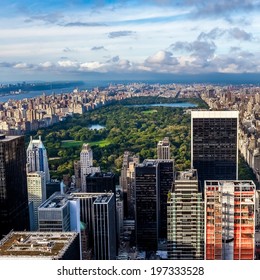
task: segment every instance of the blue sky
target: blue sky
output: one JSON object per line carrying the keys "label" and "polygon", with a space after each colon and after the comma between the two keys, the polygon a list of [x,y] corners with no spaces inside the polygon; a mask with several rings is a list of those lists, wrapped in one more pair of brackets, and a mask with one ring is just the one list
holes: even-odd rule
{"label": "blue sky", "polygon": [[108,75],[112,77],[152,75],[177,75],[219,73],[260,73],[260,0],[210,0],[196,0],[170,1],[166,0],[122,1],[105,1],[61,0],[55,1],[1,0],[0,20],[0,60],[1,82],[16,80],[32,80],[36,79],[47,80],[75,79],[84,80],[102,75]]}

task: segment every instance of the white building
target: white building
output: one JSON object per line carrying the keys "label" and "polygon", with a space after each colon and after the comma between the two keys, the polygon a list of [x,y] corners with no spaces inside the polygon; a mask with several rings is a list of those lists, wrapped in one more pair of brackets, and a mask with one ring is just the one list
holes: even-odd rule
{"label": "white building", "polygon": [[43,171],[45,174],[45,181],[46,183],[50,181],[50,177],[49,170],[47,152],[41,140],[41,136],[40,135],[38,140],[33,140],[31,136],[30,142],[27,149],[27,172]]}
{"label": "white building", "polygon": [[100,168],[98,167],[93,167],[93,154],[92,149],[91,149],[89,144],[83,144],[82,149],[80,155],[80,161],[81,179],[81,183],[82,191],[86,191],[86,175],[97,172],[100,172]]}
{"label": "white building", "polygon": [[27,181],[28,199],[29,205],[31,202],[32,211],[30,211],[30,230],[35,232],[38,228],[38,208],[41,204],[43,202],[46,200],[46,188],[45,173],[41,171],[37,171],[35,172],[31,172],[27,173]]}

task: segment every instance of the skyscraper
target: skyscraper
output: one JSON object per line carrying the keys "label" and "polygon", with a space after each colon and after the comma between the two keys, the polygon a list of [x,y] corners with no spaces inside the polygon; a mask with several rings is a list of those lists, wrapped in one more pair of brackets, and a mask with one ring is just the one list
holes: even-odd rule
{"label": "skyscraper", "polygon": [[160,159],[170,159],[170,146],[169,137],[165,137],[164,139],[158,142],[157,147],[157,158]]}
{"label": "skyscraper", "polygon": [[191,164],[192,168],[197,169],[200,187],[199,189],[203,191],[205,180],[234,180],[238,179],[238,118],[239,116],[238,111],[191,111]]}
{"label": "skyscraper", "polygon": [[45,174],[45,181],[46,183],[50,181],[50,177],[49,170],[47,152],[41,140],[41,136],[40,135],[38,140],[33,140],[31,136],[30,142],[27,149],[27,172],[43,171]]}
{"label": "skyscraper", "polygon": [[101,168],[97,167],[93,167],[93,153],[91,148],[89,144],[83,144],[82,149],[80,155],[80,167],[81,185],[82,191],[86,191],[86,175],[90,174],[94,172],[99,172]]}
{"label": "skyscraper", "polygon": [[172,189],[168,196],[167,217],[167,245],[168,259],[192,260],[199,259],[204,259],[204,250],[203,246],[204,242],[204,207],[202,195],[198,190],[198,178],[196,170],[186,170],[188,171],[177,172],[176,175],[174,184]]}
{"label": "skyscraper", "polygon": [[46,199],[46,190],[45,173],[41,171],[36,171],[38,172],[31,172],[27,173],[27,179],[28,199],[29,203],[32,203],[32,212],[30,212],[30,227],[31,231],[36,231],[38,228],[38,208]]}
{"label": "skyscraper", "polygon": [[94,245],[94,254],[96,260],[112,260],[116,259],[116,248],[117,248],[116,244],[117,240],[116,235],[115,206],[115,196],[112,192],[104,195],[99,195],[96,199],[93,204],[93,211]]}
{"label": "skyscraper", "polygon": [[136,224],[136,237],[137,247],[142,250],[151,251],[157,250],[159,240],[167,237],[167,197],[168,193],[171,189],[174,178],[173,167],[173,160],[146,160],[141,164],[137,165],[135,169],[135,184],[136,190],[135,194],[136,202],[135,218]]}
{"label": "skyscraper", "polygon": [[135,186],[134,182],[135,176],[135,166],[140,163],[139,162],[139,157],[134,155],[131,155],[131,153],[125,150],[123,158],[123,162],[121,171],[121,175],[119,179],[119,183],[123,190],[124,208],[124,216],[131,219],[134,219],[135,215],[134,211],[135,205]]}
{"label": "skyscraper", "polygon": [[255,194],[256,188],[253,181],[209,181],[205,181],[205,259],[210,260],[254,260],[255,248]]}
{"label": "skyscraper", "polygon": [[0,238],[12,230],[29,230],[29,225],[28,196],[26,180],[26,156],[24,138],[23,136],[6,136],[2,134],[0,136]]}

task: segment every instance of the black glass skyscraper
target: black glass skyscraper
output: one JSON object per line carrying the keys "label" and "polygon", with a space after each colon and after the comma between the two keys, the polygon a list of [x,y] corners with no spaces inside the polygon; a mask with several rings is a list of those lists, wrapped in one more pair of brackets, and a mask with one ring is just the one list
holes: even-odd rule
{"label": "black glass skyscraper", "polygon": [[197,169],[200,188],[200,190],[204,190],[204,180],[234,180],[238,179],[238,119],[239,115],[238,111],[191,111],[191,164],[192,168]]}
{"label": "black glass skyscraper", "polygon": [[156,251],[158,248],[158,243],[160,239],[167,239],[167,201],[168,193],[171,189],[174,179],[174,167],[173,160],[146,160],[141,164],[137,165],[135,169],[135,184],[136,188],[135,192],[136,204],[136,241],[138,249],[149,251]]}
{"label": "black glass skyscraper", "polygon": [[29,221],[28,200],[26,176],[26,156],[25,145],[23,136],[6,136],[1,134],[0,137],[0,237],[7,234],[12,229],[16,231],[25,230],[29,230]]}

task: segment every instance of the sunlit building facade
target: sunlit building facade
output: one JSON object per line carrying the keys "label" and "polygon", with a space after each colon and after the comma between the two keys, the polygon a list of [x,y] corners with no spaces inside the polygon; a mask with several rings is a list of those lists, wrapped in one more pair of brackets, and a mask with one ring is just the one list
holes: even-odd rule
{"label": "sunlit building facade", "polygon": [[256,187],[253,181],[234,181],[230,180],[224,181],[205,181],[205,228],[204,232],[205,246],[205,260],[253,260],[255,252],[255,209]]}

